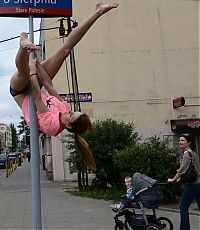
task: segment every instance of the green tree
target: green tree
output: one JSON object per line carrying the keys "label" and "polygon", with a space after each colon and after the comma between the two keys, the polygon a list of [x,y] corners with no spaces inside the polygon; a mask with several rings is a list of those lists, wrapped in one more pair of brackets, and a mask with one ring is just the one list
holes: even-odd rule
{"label": "green tree", "polygon": [[113,163],[113,155],[116,150],[121,150],[126,148],[137,143],[139,139],[138,134],[135,130],[135,126],[132,122],[128,123],[122,122],[124,121],[119,121],[113,120],[109,118],[102,121],[98,120],[94,123],[95,133],[87,132],[84,137],[88,143],[94,155],[96,162],[97,168],[95,181],[93,181],[95,185],[103,188],[107,188],[107,184],[116,185],[119,183],[119,177],[120,175],[119,170]]}
{"label": "green tree", "polygon": [[23,116],[21,116],[20,119],[21,119],[18,126],[17,126],[19,130],[19,134],[22,138],[22,141],[21,142],[25,145],[31,146],[30,145],[30,129],[28,125],[26,123]]}
{"label": "green tree", "polygon": [[[86,132],[83,136],[89,145],[95,159],[97,168],[96,172],[96,177],[93,183],[96,188],[98,186],[102,188],[106,188],[108,184],[115,185],[119,183],[119,170],[114,166],[113,161],[113,155],[116,150],[121,150],[138,142],[139,138],[137,132],[135,132],[135,127],[133,123],[129,123],[127,124],[123,122],[119,122],[111,119],[106,119],[101,121],[99,120],[93,123],[95,131],[93,132]],[[80,158],[80,154],[78,152],[73,140],[68,142],[68,147],[71,151],[70,156],[67,161],[76,166],[79,171],[82,166],[82,162]]]}
{"label": "green tree", "polygon": [[19,138],[16,127],[15,128],[14,124],[11,123],[10,126],[12,134],[12,150],[13,152],[17,150],[19,143]]}

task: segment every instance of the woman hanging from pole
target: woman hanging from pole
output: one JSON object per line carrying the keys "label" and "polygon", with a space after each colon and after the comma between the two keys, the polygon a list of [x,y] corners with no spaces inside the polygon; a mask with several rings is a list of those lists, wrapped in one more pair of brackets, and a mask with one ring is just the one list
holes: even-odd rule
{"label": "woman hanging from pole", "polygon": [[[87,144],[84,139],[78,136],[88,130],[92,130],[92,123],[87,115],[77,111],[75,112],[70,111],[70,106],[64,102],[63,102],[54,88],[52,82],[53,79],[72,49],[82,38],[97,19],[110,10],[118,7],[118,3],[106,4],[98,3],[95,10],[86,20],[73,30],[60,47],[47,59],[40,64],[37,58],[35,61],[29,60],[29,53],[34,52],[39,48],[28,40],[28,36],[24,31],[20,35],[20,46],[15,59],[17,70],[11,78],[10,83],[10,92],[16,102],[22,110],[25,119],[28,125],[30,123],[29,104],[29,84],[31,80],[33,98],[36,108],[37,117],[39,130],[51,136],[56,136],[65,129],[75,134],[75,140],[80,150],[83,159],[86,165],[95,170],[96,168],[92,155]],[[40,89],[36,77],[40,78],[40,83],[45,86],[49,94],[50,95],[45,95]],[[36,93],[39,89],[40,93]]]}

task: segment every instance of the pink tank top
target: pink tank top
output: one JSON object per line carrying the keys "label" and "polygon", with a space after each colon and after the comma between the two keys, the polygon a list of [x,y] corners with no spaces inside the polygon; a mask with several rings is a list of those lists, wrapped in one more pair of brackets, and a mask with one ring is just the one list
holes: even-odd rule
{"label": "pink tank top", "polygon": [[[37,115],[38,127],[40,131],[52,136],[56,136],[64,130],[64,127],[61,126],[59,120],[60,112],[66,112],[70,111],[70,107],[68,103],[59,101],[56,97],[50,95],[46,95],[42,90],[41,92],[41,96],[44,103],[48,107],[49,111],[41,114],[38,114],[36,111]],[[26,96],[26,97],[23,102],[22,107],[22,111],[24,116],[25,122],[26,120],[27,125],[30,125],[30,121],[29,104],[29,96]]]}

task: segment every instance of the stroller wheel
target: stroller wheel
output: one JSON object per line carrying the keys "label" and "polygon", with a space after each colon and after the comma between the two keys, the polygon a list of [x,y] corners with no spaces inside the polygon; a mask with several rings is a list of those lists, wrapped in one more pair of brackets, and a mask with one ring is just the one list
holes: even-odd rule
{"label": "stroller wheel", "polygon": [[157,220],[159,224],[160,227],[161,225],[161,229],[164,230],[173,230],[173,223],[168,218],[164,217],[159,217]]}
{"label": "stroller wheel", "polygon": [[149,224],[145,226],[144,230],[161,230],[161,229],[158,225],[154,224]]}
{"label": "stroller wheel", "polygon": [[114,230],[129,230],[129,229],[126,223],[120,222],[119,222],[115,225]]}

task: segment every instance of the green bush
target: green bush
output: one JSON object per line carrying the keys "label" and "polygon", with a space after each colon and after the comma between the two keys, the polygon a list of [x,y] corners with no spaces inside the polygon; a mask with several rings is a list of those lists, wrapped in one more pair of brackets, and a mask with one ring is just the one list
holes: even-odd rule
{"label": "green bush", "polygon": [[114,186],[119,183],[120,179],[120,173],[113,163],[113,155],[116,150],[121,150],[138,142],[138,134],[135,130],[135,127],[133,123],[118,122],[114,120],[110,119],[104,119],[106,120],[99,121],[99,120],[94,123],[95,133],[87,133],[83,136],[87,141],[94,155],[97,167],[96,177],[93,183],[96,187],[102,188],[106,188],[108,183]]}
{"label": "green bush", "polygon": [[[170,150],[167,146],[167,143],[160,140],[160,138],[155,136],[147,139],[146,138],[145,142],[138,145],[132,146],[120,151],[116,151],[113,157],[115,166],[119,169],[120,173],[120,178],[123,178],[128,175],[132,176],[135,172],[139,172],[147,175],[155,179],[159,182],[166,182],[169,177],[175,173],[177,167],[176,162],[176,157],[170,154]],[[173,186],[169,186],[164,189],[168,199],[174,199],[175,193]]]}
{"label": "green bush", "polygon": [[[131,176],[136,172],[140,172],[158,180],[160,182],[166,182],[169,177],[173,176],[177,167],[175,154],[170,154],[172,150],[168,146],[167,141],[161,141],[160,138],[156,136],[145,139],[145,141],[141,143],[138,133],[135,131],[135,127],[133,123],[128,123],[120,122],[110,119],[103,120],[94,122],[95,133],[88,132],[83,135],[90,147],[95,159],[97,168],[96,176],[92,183],[91,189],[106,189],[108,185],[119,189],[124,188],[124,178],[127,176]],[[72,151],[71,155],[68,159],[69,162],[78,169],[81,164],[80,154],[77,150],[73,140],[68,142],[69,147]],[[175,188],[171,186],[165,189],[166,197],[172,200],[175,196]]]}

